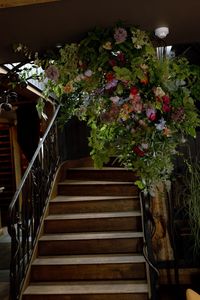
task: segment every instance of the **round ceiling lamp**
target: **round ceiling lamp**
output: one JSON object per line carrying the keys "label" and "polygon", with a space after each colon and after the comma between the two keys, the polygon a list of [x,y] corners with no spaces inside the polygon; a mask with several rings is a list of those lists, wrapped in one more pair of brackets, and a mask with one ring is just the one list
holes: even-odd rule
{"label": "round ceiling lamp", "polygon": [[167,27],[160,27],[155,29],[155,34],[158,38],[163,39],[169,34],[169,28]]}

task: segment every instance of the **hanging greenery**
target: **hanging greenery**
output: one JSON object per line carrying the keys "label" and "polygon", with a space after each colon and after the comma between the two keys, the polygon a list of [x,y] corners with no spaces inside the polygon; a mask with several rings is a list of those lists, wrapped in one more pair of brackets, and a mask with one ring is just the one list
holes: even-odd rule
{"label": "hanging greenery", "polygon": [[[91,129],[89,144],[92,149],[91,155],[94,160],[95,166],[100,168],[112,157],[116,157],[122,165],[135,171],[138,175],[137,185],[143,190],[152,192],[158,182],[164,182],[168,180],[173,169],[172,159],[176,153],[177,145],[183,143],[187,135],[195,136],[195,130],[199,124],[199,118],[195,103],[199,96],[200,71],[198,67],[191,67],[186,58],[170,58],[164,57],[161,61],[157,57],[156,50],[152,43],[150,34],[137,28],[118,25],[111,28],[97,29],[88,33],[86,37],[78,43],[67,44],[61,47],[58,53],[52,53],[41,58],[35,55],[34,68],[41,67],[45,70],[39,79],[45,82],[44,97],[46,98],[52,95],[63,105],[61,118],[64,123],[73,116],[77,116],[82,120],[86,120]],[[24,46],[18,45],[17,50],[23,51]],[[30,54],[25,46],[26,54]]]}

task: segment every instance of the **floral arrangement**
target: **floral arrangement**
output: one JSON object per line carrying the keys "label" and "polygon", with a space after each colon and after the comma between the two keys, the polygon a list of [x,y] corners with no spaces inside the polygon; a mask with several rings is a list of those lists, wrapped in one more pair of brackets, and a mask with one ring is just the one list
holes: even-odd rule
{"label": "floral arrangement", "polygon": [[[193,66],[184,58],[158,58],[149,33],[134,27],[127,27],[123,25],[117,25],[111,28],[96,29],[88,34],[85,38],[78,43],[65,44],[56,52],[40,58],[36,54],[34,68],[43,66],[44,73],[39,80],[45,80],[44,98],[46,98],[53,94],[62,105],[61,119],[65,122],[73,116],[78,116],[81,120],[86,120],[91,129],[89,144],[92,148],[91,155],[95,162],[95,166],[100,168],[114,156],[122,165],[135,171],[139,177],[136,183],[143,190],[152,192],[158,182],[168,180],[173,170],[173,159],[177,151],[177,146],[184,142],[187,135],[195,136],[195,130],[199,123],[198,113],[195,103],[199,96],[199,69]],[[22,50],[22,45],[17,50]]]}

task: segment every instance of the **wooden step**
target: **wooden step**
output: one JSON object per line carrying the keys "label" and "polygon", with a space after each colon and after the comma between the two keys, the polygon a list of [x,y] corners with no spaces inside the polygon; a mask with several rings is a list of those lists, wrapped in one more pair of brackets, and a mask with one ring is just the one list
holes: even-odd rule
{"label": "wooden step", "polygon": [[144,257],[141,255],[118,255],[90,255],[80,256],[82,255],[63,257],[53,257],[37,258],[33,263],[31,269],[31,281],[54,281],[77,280],[107,280],[144,279],[146,278],[146,270]]}
{"label": "wooden step", "polygon": [[148,287],[146,281],[123,281],[119,280],[117,281],[108,281],[110,282],[102,281],[95,281],[87,282],[89,281],[79,282],[66,282],[54,283],[56,282],[38,284],[32,283],[25,291],[23,295],[23,300],[148,300]]}
{"label": "wooden step", "polygon": [[58,186],[58,195],[82,196],[131,196],[138,195],[138,189],[134,184],[133,182],[101,181],[71,180],[66,180],[64,181],[59,183]]}
{"label": "wooden step", "polygon": [[76,180],[94,180],[113,181],[113,179],[116,181],[126,181],[133,182],[137,180],[137,178],[134,172],[130,170],[124,168],[106,167],[105,167],[101,169],[96,169],[91,167],[89,168],[71,168],[67,169],[66,173],[66,177],[67,179]]}
{"label": "wooden step", "polygon": [[141,225],[141,213],[138,211],[131,212],[123,212],[91,213],[68,214],[56,215],[48,215],[44,221],[44,232],[47,233],[83,232],[96,231],[104,231],[127,230],[134,230],[136,231],[141,230],[142,226]]}
{"label": "wooden step", "polygon": [[38,251],[39,255],[59,255],[82,254],[90,254],[123,253],[138,253],[142,251],[143,232],[131,232],[123,231],[121,232],[104,232],[84,233],[52,234],[44,235],[40,237],[38,245]]}
{"label": "wooden step", "polygon": [[131,211],[140,209],[140,204],[138,196],[116,197],[118,196],[81,196],[58,196],[50,201],[49,208],[49,214],[58,214],[75,213],[104,212]]}

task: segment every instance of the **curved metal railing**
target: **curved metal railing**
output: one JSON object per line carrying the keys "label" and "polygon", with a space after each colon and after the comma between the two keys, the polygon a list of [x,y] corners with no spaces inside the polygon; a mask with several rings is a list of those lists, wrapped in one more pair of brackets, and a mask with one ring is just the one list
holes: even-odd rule
{"label": "curved metal railing", "polygon": [[11,237],[11,252],[10,275],[10,300],[19,300],[21,290],[28,267],[39,230],[41,219],[48,200],[50,190],[59,161],[57,131],[57,122],[56,122],[60,106],[58,106],[50,123],[33,156],[24,174],[20,184],[15,194],[9,207],[8,218],[8,231]]}

